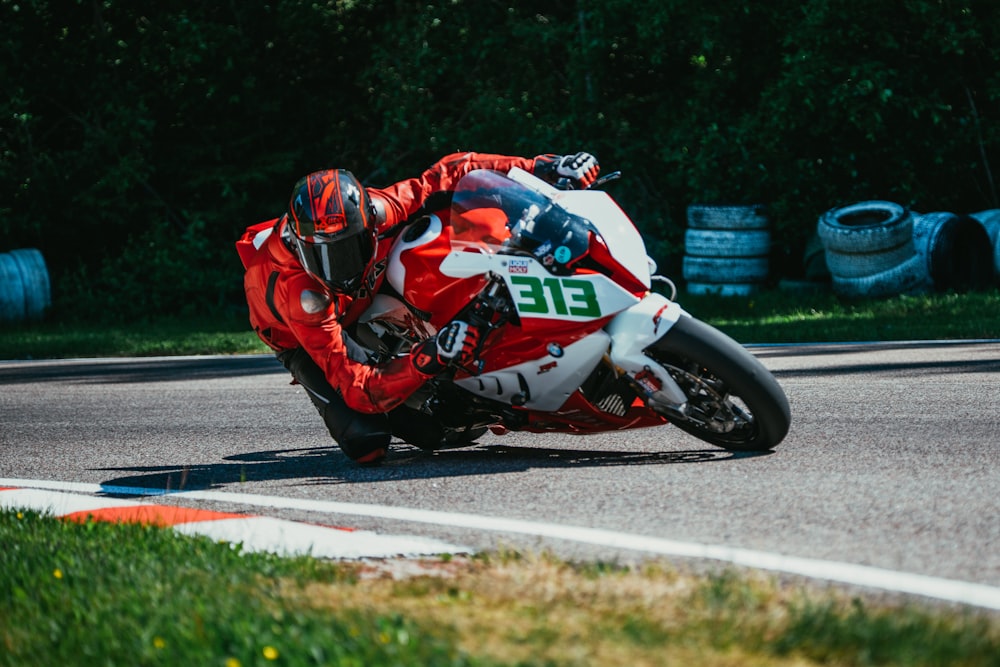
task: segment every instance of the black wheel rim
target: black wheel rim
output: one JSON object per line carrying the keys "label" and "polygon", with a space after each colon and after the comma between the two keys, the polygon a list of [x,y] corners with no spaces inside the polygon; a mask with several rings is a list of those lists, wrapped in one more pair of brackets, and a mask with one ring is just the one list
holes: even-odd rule
{"label": "black wheel rim", "polygon": [[[686,360],[674,360],[663,365],[688,398],[687,417],[683,423],[688,429],[702,433],[711,441],[739,444],[752,441],[759,436],[760,426],[747,403],[740,397],[732,393],[725,381],[697,363]],[[678,417],[674,416],[673,421],[677,421]]]}

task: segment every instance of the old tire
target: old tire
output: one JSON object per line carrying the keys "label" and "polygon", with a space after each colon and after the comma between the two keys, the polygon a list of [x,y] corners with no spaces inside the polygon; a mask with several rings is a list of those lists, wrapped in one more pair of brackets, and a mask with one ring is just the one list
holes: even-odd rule
{"label": "old tire", "polygon": [[51,288],[49,275],[43,255],[36,249],[18,249],[0,255],[0,322],[38,321],[42,318],[51,305]]}
{"label": "old tire", "polygon": [[983,289],[993,284],[996,273],[994,252],[987,229],[982,223],[972,217],[945,212],[935,212],[915,215],[913,234],[916,252],[926,262],[926,270],[935,289],[963,291]]}
{"label": "old tire", "polygon": [[995,282],[1000,282],[1000,209],[990,209],[969,215],[980,222],[986,230],[989,237],[993,254],[994,278]]}
{"label": "old tire", "polygon": [[878,298],[925,291],[931,286],[924,259],[915,254],[901,264],[876,274],[851,278],[833,275],[832,280],[833,289],[838,295],[850,298]]}
{"label": "old tire", "polygon": [[883,273],[909,260],[916,253],[911,242],[886,250],[867,253],[843,253],[831,250],[827,250],[825,254],[826,263],[830,274],[843,278],[858,278]]}
{"label": "old tire", "polygon": [[703,295],[725,297],[738,297],[749,296],[757,292],[761,286],[757,283],[714,283],[688,282],[686,285],[686,291],[692,295]]}
{"label": "old tire", "polygon": [[685,251],[688,255],[702,257],[764,257],[769,255],[771,246],[771,236],[769,231],[764,230],[731,231],[725,230],[703,229],[688,229],[685,234]]}
{"label": "old tire", "polygon": [[750,258],[724,258],[684,256],[683,261],[683,275],[688,282],[721,284],[760,283],[767,279],[768,272],[768,258],[764,257]]}
{"label": "old tire", "polygon": [[829,210],[821,216],[817,225],[817,232],[827,250],[844,254],[871,253],[893,249],[912,242],[913,221],[910,212],[899,204],[885,201],[866,201]]}

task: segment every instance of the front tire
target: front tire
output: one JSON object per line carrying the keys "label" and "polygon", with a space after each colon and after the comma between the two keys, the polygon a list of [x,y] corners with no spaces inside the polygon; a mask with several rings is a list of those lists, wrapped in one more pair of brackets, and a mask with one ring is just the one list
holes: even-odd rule
{"label": "front tire", "polygon": [[672,424],[702,440],[725,449],[735,451],[766,451],[778,445],[787,434],[790,424],[790,409],[786,396],[771,373],[739,343],[711,326],[685,315],[662,337],[646,350],[647,354],[667,369],[673,379],[687,395],[688,401],[684,416],[671,412],[666,415]]}

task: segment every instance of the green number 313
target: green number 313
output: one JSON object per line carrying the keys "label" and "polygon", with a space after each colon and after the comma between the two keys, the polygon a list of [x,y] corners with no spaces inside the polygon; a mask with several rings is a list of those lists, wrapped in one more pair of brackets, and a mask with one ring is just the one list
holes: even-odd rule
{"label": "green number 313", "polygon": [[523,287],[514,295],[518,311],[523,314],[550,314],[597,318],[601,316],[601,309],[594,286],[591,282],[579,279],[550,277],[543,279],[533,276],[510,276],[511,284]]}

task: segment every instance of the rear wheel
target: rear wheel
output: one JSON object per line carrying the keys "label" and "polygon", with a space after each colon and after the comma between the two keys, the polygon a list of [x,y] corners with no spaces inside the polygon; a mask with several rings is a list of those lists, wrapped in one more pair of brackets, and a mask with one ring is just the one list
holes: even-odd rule
{"label": "rear wheel", "polygon": [[687,396],[688,401],[683,415],[673,412],[665,413],[672,424],[700,439],[728,450],[741,451],[764,451],[775,447],[787,434],[790,424],[790,408],[785,394],[773,376],[757,359],[738,343],[713,327],[690,317],[684,316],[662,337],[647,349],[646,353],[667,369],[672,378]]}

